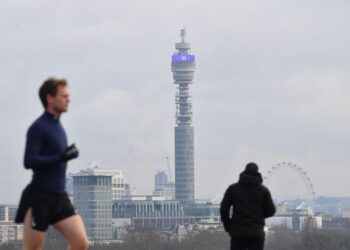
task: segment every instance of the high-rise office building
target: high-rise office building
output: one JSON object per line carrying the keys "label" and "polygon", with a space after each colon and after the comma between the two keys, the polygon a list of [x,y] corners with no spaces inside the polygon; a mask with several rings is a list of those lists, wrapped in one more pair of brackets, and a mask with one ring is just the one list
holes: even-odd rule
{"label": "high-rise office building", "polygon": [[175,194],[176,200],[186,204],[193,203],[195,198],[194,181],[194,129],[192,125],[192,106],[191,97],[189,89],[189,85],[193,83],[193,81],[195,70],[195,56],[189,53],[190,48],[190,44],[185,41],[186,31],[184,28],[181,32],[181,42],[175,44],[176,52],[172,55],[171,69],[173,73],[174,84],[178,85],[175,99],[176,105],[176,115],[175,138]]}
{"label": "high-rise office building", "polygon": [[87,232],[89,238],[95,240],[108,240],[112,239],[112,176],[108,175],[73,175],[73,196],[74,206],[84,221]]}
{"label": "high-rise office building", "polygon": [[171,180],[168,180],[168,175],[164,172],[166,171],[158,171],[155,175],[155,188],[153,192],[153,196],[162,197],[163,197],[167,200],[174,200],[175,198],[175,192],[174,183],[171,182]]}
{"label": "high-rise office building", "polygon": [[166,171],[157,171],[157,173],[155,175],[155,189],[160,189],[165,185],[168,183],[168,177],[166,173],[164,172]]}
{"label": "high-rise office building", "polygon": [[112,178],[112,199],[113,201],[121,199],[122,197],[130,194],[129,184],[127,183],[125,178],[121,170],[115,169],[106,169],[100,168],[95,162],[91,167],[85,170],[81,170],[78,175],[92,175],[96,176],[98,175],[111,176]]}

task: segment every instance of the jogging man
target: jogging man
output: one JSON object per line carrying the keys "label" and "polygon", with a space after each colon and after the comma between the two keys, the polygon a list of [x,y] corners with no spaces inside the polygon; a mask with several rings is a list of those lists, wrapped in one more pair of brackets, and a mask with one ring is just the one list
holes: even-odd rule
{"label": "jogging man", "polygon": [[24,223],[23,240],[23,250],[35,250],[42,249],[44,244],[45,232],[51,224],[58,231],[68,240],[71,250],[86,250],[88,247],[88,241],[83,222],[80,216],[76,214],[74,209],[65,191],[65,183],[67,163],[68,161],[78,157],[78,151],[74,144],[67,148],[67,138],[64,130],[60,122],[60,115],[68,110],[69,98],[69,92],[66,79],[49,78],[42,85],[39,90],[39,96],[45,110],[44,114],[39,117],[28,129],[27,136],[24,160],[24,165],[26,169],[32,169],[33,173],[32,180],[23,192],[15,221],[18,223]]}
{"label": "jogging man", "polygon": [[229,233],[231,237],[231,250],[263,250],[264,246],[264,240],[265,236],[264,232],[265,218],[273,216],[275,212],[275,208],[269,191],[266,187],[262,185],[262,179],[261,175],[258,171],[258,166],[254,163],[248,163],[244,171],[240,175],[238,182],[229,186],[224,195],[221,205],[220,212],[225,231]]}

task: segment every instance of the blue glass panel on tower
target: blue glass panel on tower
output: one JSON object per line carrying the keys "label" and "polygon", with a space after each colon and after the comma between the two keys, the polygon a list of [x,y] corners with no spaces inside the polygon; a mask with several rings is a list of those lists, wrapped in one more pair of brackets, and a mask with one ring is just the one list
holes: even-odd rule
{"label": "blue glass panel on tower", "polygon": [[194,62],[195,60],[195,56],[193,55],[181,55],[177,54],[172,56],[172,61],[175,62]]}

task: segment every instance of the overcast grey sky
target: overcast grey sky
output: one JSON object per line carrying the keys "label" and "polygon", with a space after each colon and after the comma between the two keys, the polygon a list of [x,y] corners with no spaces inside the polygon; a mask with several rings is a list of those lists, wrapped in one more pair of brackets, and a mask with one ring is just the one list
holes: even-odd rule
{"label": "overcast grey sky", "polygon": [[[77,171],[97,160],[106,168],[118,168],[123,170],[137,194],[149,194],[153,188],[154,174],[157,169],[166,169],[166,155],[174,167],[174,139],[175,89],[170,68],[170,61],[175,42],[179,41],[179,30],[186,24],[189,43],[197,59],[195,82],[191,87],[194,105],[196,198],[211,198],[222,193],[230,183],[237,180],[237,176],[248,161],[257,161],[263,174],[275,164],[285,161],[298,164],[309,174],[318,195],[348,196],[350,188],[350,132],[350,85],[350,31],[350,2],[345,0],[325,1],[319,0],[211,1],[187,0],[169,1],[159,0],[137,1],[86,1],[2,0],[0,4],[0,113],[1,117],[0,128],[0,202],[17,203],[21,191],[30,179],[31,173],[22,166],[26,129],[43,111],[37,95],[39,85],[49,76],[65,77],[69,82],[71,93],[70,111],[62,116],[62,122],[68,134],[69,142],[75,142],[81,151],[81,157],[69,163],[69,171]],[[301,183],[290,187],[297,194],[307,192]],[[289,183],[291,174],[278,175],[280,183]]]}

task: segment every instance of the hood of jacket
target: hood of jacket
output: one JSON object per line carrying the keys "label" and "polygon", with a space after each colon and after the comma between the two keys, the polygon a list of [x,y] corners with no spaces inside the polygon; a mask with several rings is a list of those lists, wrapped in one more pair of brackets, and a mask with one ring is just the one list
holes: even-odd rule
{"label": "hood of jacket", "polygon": [[241,185],[248,186],[254,186],[262,184],[263,180],[261,174],[259,172],[251,173],[242,172],[239,177],[239,182]]}

